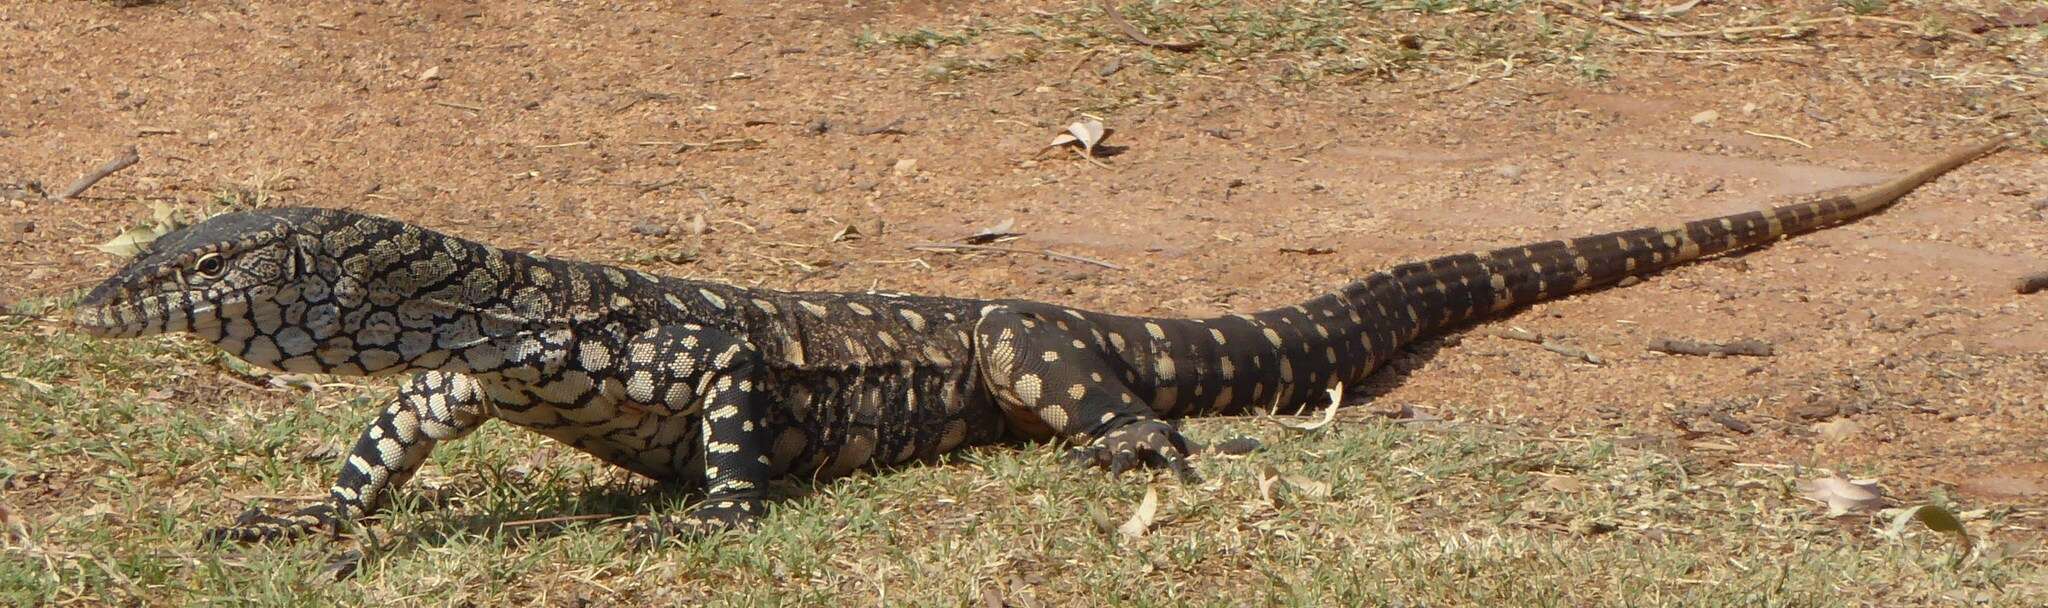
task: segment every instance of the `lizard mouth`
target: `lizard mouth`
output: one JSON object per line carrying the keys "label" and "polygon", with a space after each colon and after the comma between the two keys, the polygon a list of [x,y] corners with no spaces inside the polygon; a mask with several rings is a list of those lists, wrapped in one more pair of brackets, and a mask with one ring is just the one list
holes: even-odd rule
{"label": "lizard mouth", "polygon": [[72,327],[88,335],[104,338],[126,338],[177,331],[191,332],[219,326],[220,321],[214,313],[219,307],[213,304],[201,304],[178,309],[165,305],[163,295],[151,295],[134,301],[95,306],[81,306],[73,316]]}

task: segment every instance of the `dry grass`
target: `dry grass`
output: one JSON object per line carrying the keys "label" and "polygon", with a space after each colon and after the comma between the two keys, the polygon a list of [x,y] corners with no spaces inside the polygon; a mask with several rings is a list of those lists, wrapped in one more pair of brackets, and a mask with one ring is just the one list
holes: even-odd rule
{"label": "dry grass", "polygon": [[[1095,605],[1309,605],[1721,606],[2042,605],[2048,597],[2038,513],[2007,510],[1965,512],[1979,548],[1960,561],[1948,539],[1916,529],[1894,537],[1877,513],[1830,519],[1794,491],[1795,471],[1772,466],[1744,466],[1641,440],[1658,430],[1565,438],[1453,422],[1416,426],[1351,415],[1325,431],[1300,436],[1251,419],[1192,421],[1190,434],[1204,442],[1249,433],[1268,445],[1249,457],[1200,457],[1207,484],[1186,487],[1161,477],[1118,480],[1058,466],[1052,446],[994,447],[962,452],[947,462],[798,488],[754,534],[722,536],[654,552],[625,552],[617,517],[678,509],[688,498],[664,494],[521,430],[497,424],[443,449],[380,523],[345,542],[226,548],[196,547],[193,540],[253,504],[277,507],[322,493],[337,464],[301,458],[311,444],[348,440],[391,390],[390,382],[265,375],[182,338],[92,341],[38,318],[64,302],[47,302],[0,321],[0,504],[7,518],[0,558],[0,601],[15,605],[357,604],[362,605],[646,604],[704,600],[719,604]],[[1254,87],[1307,86],[1352,79],[1461,81],[1519,70],[1599,81],[1627,48],[1729,49],[1784,43],[1768,37],[1648,39],[1537,3],[1479,0],[1313,1],[1253,4],[1221,1],[1134,3],[1120,10],[1157,39],[1202,41],[1190,54],[1133,46],[1088,5],[1003,23],[950,24],[859,34],[862,52],[931,55],[924,78],[936,86],[1045,60],[1065,66],[1093,50],[1143,79],[1092,84],[1090,110],[1145,103],[1182,78],[1230,78]],[[1986,120],[2037,129],[2040,107],[2002,112],[2041,77],[1962,65],[1938,86],[1983,87]],[[1144,538],[1124,539],[1114,531],[1150,487],[1161,493],[1160,520]],[[1722,21],[1654,24],[1700,30],[1785,22],[1821,14],[1774,7]],[[1259,480],[1268,470],[1330,484],[1329,496],[1262,496]],[[2044,29],[2012,28],[1972,41],[2038,59]],[[336,582],[322,568],[352,548],[369,555],[352,578]],[[1880,16],[1915,8],[1915,2],[1853,2],[1844,10]],[[1919,13],[1917,37],[1952,36],[1939,13]]]}
{"label": "dry grass", "polygon": [[[1890,538],[1876,514],[1830,519],[1795,493],[1791,470],[1725,464],[1649,448],[1625,448],[1629,436],[1552,439],[1449,422],[1420,427],[1355,415],[1309,435],[1246,419],[1196,421],[1191,434],[1203,441],[1250,433],[1268,447],[1247,457],[1201,457],[1206,484],[1186,487],[1163,478],[1116,480],[1059,466],[1049,446],[993,447],[961,453],[952,461],[796,489],[756,534],[722,536],[655,552],[626,552],[617,522],[589,519],[677,509],[688,499],[661,493],[511,427],[495,426],[444,448],[381,524],[339,544],[316,541],[278,547],[195,547],[194,538],[250,505],[319,494],[336,465],[302,459],[308,443],[348,437],[391,388],[321,384],[332,379],[251,375],[204,347],[176,337],[115,342],[86,339],[18,316],[0,324],[0,398],[10,422],[0,433],[0,483],[17,532],[0,560],[0,599],[18,605],[251,603],[387,605],[645,603],[706,599],[728,604],[893,603],[952,606],[998,596],[1013,605],[1075,605],[1106,601],[1131,605],[1772,605],[1843,606],[1953,603],[1958,597],[1998,605],[2038,605],[2048,594],[2048,572],[2032,546],[2006,542],[2029,534],[2010,511],[1971,514],[1982,549],[1959,565],[1948,539],[1918,530]],[[1143,539],[1114,533],[1149,486],[1162,494],[1160,520]],[[1330,484],[1329,496],[1281,488],[1270,503],[1258,488],[1266,470]],[[349,548],[371,555],[351,579],[335,583],[321,569]]]}

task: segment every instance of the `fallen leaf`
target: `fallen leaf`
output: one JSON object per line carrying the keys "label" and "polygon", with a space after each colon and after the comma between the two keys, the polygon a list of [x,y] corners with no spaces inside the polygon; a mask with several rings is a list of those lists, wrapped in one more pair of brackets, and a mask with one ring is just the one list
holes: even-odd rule
{"label": "fallen leaf", "polygon": [[4,503],[0,503],[0,528],[5,530],[6,537],[9,542],[14,542],[26,537],[26,526],[13,513],[11,509]]}
{"label": "fallen leaf", "polygon": [[1297,475],[1291,475],[1281,478],[1289,487],[1296,491],[1301,497],[1314,500],[1326,499],[1333,494],[1332,487],[1328,482]]}
{"label": "fallen leaf", "polygon": [[1106,129],[1100,120],[1089,119],[1072,123],[1068,125],[1065,132],[1058,135],[1046,146],[1048,148],[1077,143],[1081,146],[1088,156],[1094,156],[1093,149],[1105,137]]}
{"label": "fallen leaf", "polygon": [[15,383],[21,385],[37,392],[46,394],[55,390],[54,386],[40,381],[11,374],[0,373],[0,380]]}
{"label": "fallen leaf", "polygon": [[1952,535],[1961,551],[1966,554],[1974,547],[1974,542],[1961,520],[1956,514],[1941,506],[1932,504],[1924,504],[1905,509],[1892,519],[1889,531],[1893,536],[1899,535],[1911,521],[1919,521],[1931,530]]}
{"label": "fallen leaf", "polygon": [[969,244],[986,244],[1015,238],[1022,234],[1013,230],[1015,223],[1015,218],[1006,218],[997,224],[980,230],[961,239],[962,242]]}
{"label": "fallen leaf", "polygon": [[1831,441],[1843,441],[1854,437],[1861,433],[1862,429],[1861,425],[1849,419],[1837,419],[1831,421],[1816,423],[1811,427],[1824,438]]}
{"label": "fallen leaf", "polygon": [[1828,517],[1837,517],[1855,511],[1871,510],[1880,507],[1885,501],[1882,490],[1874,480],[1852,480],[1834,476],[1798,482],[1802,497],[1827,504],[1829,508]]}
{"label": "fallen leaf", "polygon": [[1274,467],[1268,465],[1263,468],[1257,478],[1257,486],[1261,501],[1267,504],[1276,504],[1274,490],[1280,482],[1280,475]]}
{"label": "fallen leaf", "polygon": [[100,250],[119,257],[134,257],[144,251],[146,247],[163,234],[152,227],[134,227],[106,242],[95,247]]}
{"label": "fallen leaf", "polygon": [[1156,520],[1159,500],[1155,489],[1148,488],[1146,493],[1136,510],[1129,519],[1117,528],[1118,532],[1126,537],[1135,539],[1143,537]]}
{"label": "fallen leaf", "polygon": [[1212,448],[1215,453],[1226,455],[1245,455],[1260,449],[1264,446],[1257,438],[1246,436],[1236,436],[1218,443]]}
{"label": "fallen leaf", "polygon": [[344,580],[354,575],[358,570],[364,558],[364,553],[358,549],[351,549],[338,554],[326,561],[312,580],[318,582],[334,582]]}
{"label": "fallen leaf", "polygon": [[863,236],[860,230],[852,224],[847,224],[840,229],[830,238],[829,242],[838,242],[848,240],[861,238]]}
{"label": "fallen leaf", "polygon": [[1546,489],[1561,493],[1575,493],[1584,489],[1585,483],[1575,477],[1560,475],[1546,478],[1542,485]]}
{"label": "fallen leaf", "polygon": [[1333,486],[1327,482],[1299,475],[1284,475],[1272,465],[1264,465],[1257,480],[1261,500],[1268,504],[1280,505],[1289,496],[1303,500],[1325,500],[1333,494]]}
{"label": "fallen leaf", "polygon": [[1343,383],[1338,383],[1327,391],[1331,402],[1325,409],[1320,419],[1314,422],[1303,424],[1291,424],[1277,419],[1273,419],[1275,423],[1284,428],[1301,432],[1312,432],[1326,427],[1333,423],[1337,410],[1343,401]]}
{"label": "fallen leaf", "polygon": [[103,502],[96,502],[90,507],[78,515],[82,518],[91,519],[102,518],[113,514],[113,509],[109,503]]}
{"label": "fallen leaf", "polygon": [[324,440],[311,443],[302,450],[299,459],[304,462],[326,462],[339,459],[343,453],[343,447],[338,441],[330,440]]}

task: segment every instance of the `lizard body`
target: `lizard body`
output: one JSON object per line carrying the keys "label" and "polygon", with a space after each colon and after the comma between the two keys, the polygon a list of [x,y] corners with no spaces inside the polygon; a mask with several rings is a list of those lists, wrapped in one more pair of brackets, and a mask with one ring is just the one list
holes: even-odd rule
{"label": "lizard body", "polygon": [[423,463],[436,443],[460,438],[493,418],[536,431],[640,475],[698,487],[706,499],[683,517],[653,517],[634,526],[640,540],[748,525],[763,511],[762,484],[779,475],[826,480],[865,467],[929,458],[962,446],[1015,438],[1060,438],[1075,444],[1070,460],[1119,471],[1138,466],[1164,467],[1192,478],[1186,441],[1165,419],[1268,408],[1295,409],[1311,404],[1333,383],[1358,383],[1409,341],[1437,329],[1709,256],[1837,224],[1881,209],[1921,184],[1996,148],[1996,140],[1954,154],[1866,192],[1657,228],[1645,228],[1403,264],[1291,307],[1205,319],[1148,318],[1088,312],[1045,303],[865,293],[807,293],[751,289],[507,251],[389,219],[328,209],[294,208],[224,214],[164,236],[86,297],[75,316],[78,327],[105,337],[188,331],[255,365],[281,370],[352,375],[412,375],[391,404],[361,433],[326,501],[290,514],[252,515],[209,534],[217,540],[254,541],[297,537],[370,514]]}

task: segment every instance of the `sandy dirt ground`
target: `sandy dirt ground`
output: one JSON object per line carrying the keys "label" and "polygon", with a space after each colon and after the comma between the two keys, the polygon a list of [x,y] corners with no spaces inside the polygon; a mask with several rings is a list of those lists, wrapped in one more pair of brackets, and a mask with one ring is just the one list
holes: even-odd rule
{"label": "sandy dirt ground", "polygon": [[[103,2],[7,2],[0,17],[0,302],[63,296],[105,275],[117,261],[93,247],[149,216],[151,203],[200,210],[229,190],[257,192],[267,201],[358,208],[503,246],[779,290],[866,290],[1038,299],[1130,314],[1204,315],[1285,305],[1378,268],[1411,259],[1745,210],[1881,180],[1949,150],[2008,131],[2023,135],[2012,147],[1918,190],[1892,212],[1756,252],[1665,272],[1639,284],[1544,304],[1415,346],[1369,386],[1377,409],[1411,406],[1442,416],[1562,433],[1604,433],[1662,445],[1710,463],[1783,463],[1883,471],[1897,493],[1946,488],[1976,504],[2038,505],[2048,494],[2048,294],[2016,295],[2014,278],[2048,269],[2048,161],[2040,44],[1985,49],[1966,36],[1991,8],[1948,15],[1962,35],[1923,37],[1885,23],[1855,23],[1783,42],[1806,50],[1716,53],[1602,51],[1600,63],[1523,65],[1458,55],[1458,32],[1436,27],[1407,42],[1440,61],[1386,76],[1289,80],[1292,59],[1257,52],[1176,71],[1145,58],[1180,59],[1100,33],[1071,44],[1026,34],[1086,5],[1060,2],[461,2],[192,2],[123,7]],[[942,253],[910,249],[1013,220],[1016,249],[1050,249],[1107,262],[1118,269],[1028,255]],[[1118,150],[1093,162],[1042,145],[1084,114],[1103,119]],[[1769,341],[1774,357],[1700,358],[1646,352],[1658,338]],[[143,160],[68,202],[43,198],[132,144]],[[1600,355],[1596,366],[1488,332],[1521,326]],[[982,32],[960,44],[871,43],[880,34],[918,30]],[[1706,4],[1687,18],[1718,24],[1776,6]],[[1624,32],[1558,11],[1552,19],[1609,36]],[[1390,32],[1422,17],[1389,12]],[[1890,16],[1914,22],[1929,15],[1904,6]]]}

